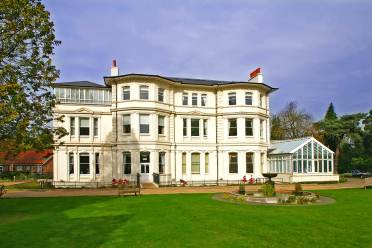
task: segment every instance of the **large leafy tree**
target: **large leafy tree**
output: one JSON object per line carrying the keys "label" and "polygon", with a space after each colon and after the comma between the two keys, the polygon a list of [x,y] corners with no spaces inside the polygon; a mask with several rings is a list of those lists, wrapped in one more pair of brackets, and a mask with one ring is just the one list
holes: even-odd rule
{"label": "large leafy tree", "polygon": [[311,135],[312,131],[312,117],[309,113],[304,110],[300,110],[296,102],[289,102],[284,109],[277,114],[272,116],[272,125],[271,138],[275,140],[284,139],[290,139],[303,137],[309,135]]}
{"label": "large leafy tree", "polygon": [[56,40],[54,33],[54,25],[50,18],[50,14],[39,0],[1,0],[0,9],[0,151],[16,152],[31,148],[42,149],[53,145],[53,137],[55,133],[57,138],[65,135],[65,129],[53,129],[51,124],[53,120],[52,109],[55,103],[51,85],[59,76],[59,72],[52,63],[53,49],[61,43]]}

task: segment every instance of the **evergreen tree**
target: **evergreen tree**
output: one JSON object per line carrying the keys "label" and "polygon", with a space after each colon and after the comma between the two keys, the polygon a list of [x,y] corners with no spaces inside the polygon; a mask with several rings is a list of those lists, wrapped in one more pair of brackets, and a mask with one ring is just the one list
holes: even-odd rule
{"label": "evergreen tree", "polygon": [[336,112],[335,112],[333,103],[331,102],[326,112],[325,119],[330,120],[334,120],[338,118]]}

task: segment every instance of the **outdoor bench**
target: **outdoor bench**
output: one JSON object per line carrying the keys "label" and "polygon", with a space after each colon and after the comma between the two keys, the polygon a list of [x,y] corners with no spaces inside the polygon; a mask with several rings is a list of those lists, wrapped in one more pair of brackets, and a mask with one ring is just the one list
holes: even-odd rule
{"label": "outdoor bench", "polygon": [[118,196],[119,196],[127,194],[134,194],[135,196],[140,195],[140,188],[135,185],[126,185],[124,186],[119,186],[118,189]]}
{"label": "outdoor bench", "polygon": [[0,198],[4,195],[6,194],[7,190],[6,190],[4,185],[1,185],[0,188]]}

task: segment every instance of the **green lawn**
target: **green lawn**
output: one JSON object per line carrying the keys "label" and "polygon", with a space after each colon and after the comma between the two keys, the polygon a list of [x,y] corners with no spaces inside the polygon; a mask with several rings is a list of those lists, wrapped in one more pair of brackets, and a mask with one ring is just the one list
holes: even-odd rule
{"label": "green lawn", "polygon": [[318,191],[324,195],[332,196],[338,201],[331,205],[305,206],[287,206],[282,207],[235,204],[213,200],[209,194],[150,195],[138,197],[64,197],[52,198],[0,199],[0,247],[131,247],[359,247],[372,247],[372,190],[355,190]]}

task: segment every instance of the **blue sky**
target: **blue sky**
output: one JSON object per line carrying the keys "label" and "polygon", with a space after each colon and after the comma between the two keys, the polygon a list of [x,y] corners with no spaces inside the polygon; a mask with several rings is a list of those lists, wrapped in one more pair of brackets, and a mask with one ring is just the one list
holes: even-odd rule
{"label": "blue sky", "polygon": [[335,1],[258,1],[200,0],[188,1],[184,0],[162,1],[76,0],[70,1],[43,0],[55,24],[57,38],[63,42],[56,50],[55,63],[61,72],[60,81],[88,80],[99,83],[103,83],[103,76],[109,75],[112,58],[117,59],[121,74],[132,73],[142,73],[223,80],[247,80],[250,72],[257,67],[262,67],[265,82],[280,89],[271,96],[271,108],[273,112],[279,111],[290,101],[297,101],[300,106],[310,112],[316,120],[323,116],[328,104],[332,101],[338,114],[366,111],[372,108],[372,1],[345,0]]}

